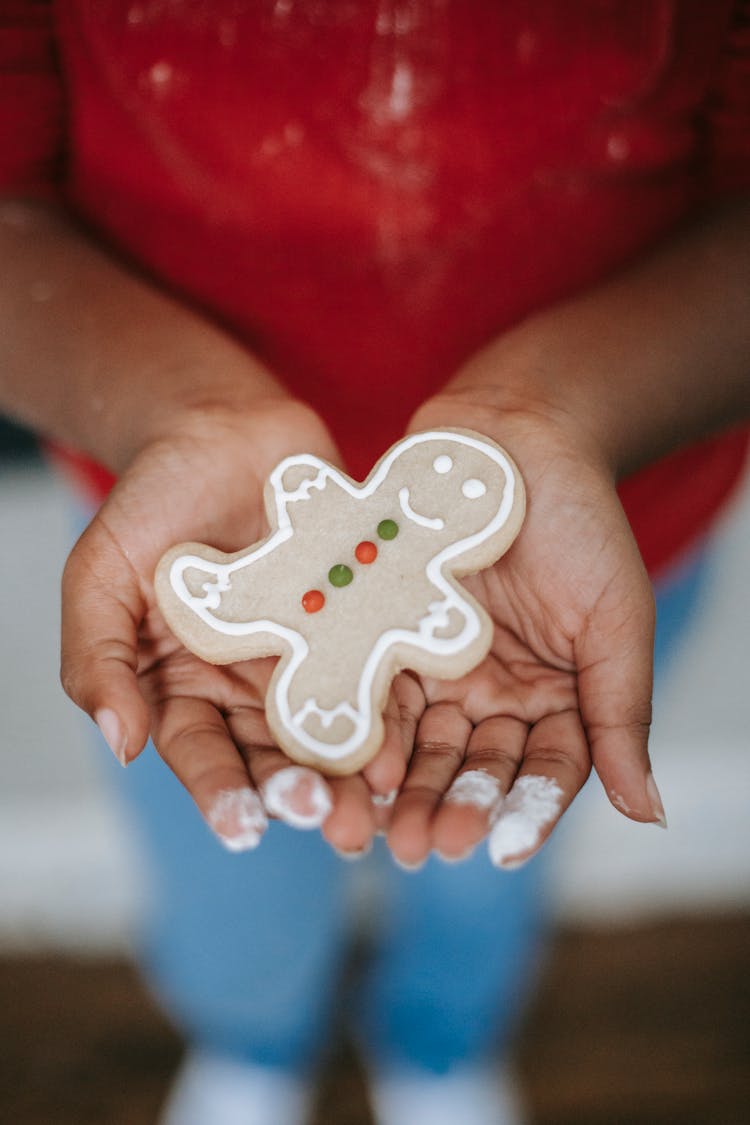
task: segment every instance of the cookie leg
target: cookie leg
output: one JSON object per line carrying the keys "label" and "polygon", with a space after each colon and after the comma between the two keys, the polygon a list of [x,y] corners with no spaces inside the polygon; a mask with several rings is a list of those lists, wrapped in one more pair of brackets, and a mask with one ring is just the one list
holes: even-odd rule
{"label": "cookie leg", "polygon": [[383,724],[379,709],[372,706],[370,692],[362,682],[362,673],[342,665],[341,652],[327,652],[320,644],[314,652],[309,652],[297,662],[293,658],[278,668],[268,694],[267,713],[269,724],[279,742],[290,755],[300,762],[320,767],[328,773],[352,773],[370,757],[382,740]]}

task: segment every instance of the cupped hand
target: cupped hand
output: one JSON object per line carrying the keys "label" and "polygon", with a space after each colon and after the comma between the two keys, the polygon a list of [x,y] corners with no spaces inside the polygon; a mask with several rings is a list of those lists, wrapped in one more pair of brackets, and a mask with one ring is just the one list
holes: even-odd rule
{"label": "cupped hand", "polygon": [[510,451],[524,476],[527,494],[527,518],[516,541],[502,560],[465,583],[493,619],[494,633],[490,654],[472,673],[455,682],[403,676],[396,683],[403,725],[413,733],[415,749],[391,818],[387,840],[398,862],[418,867],[433,848],[446,859],[457,860],[468,854],[489,831],[490,858],[499,866],[513,868],[536,853],[588,777],[592,763],[613,805],[633,820],[664,823],[663,808],[651,774],[647,745],[651,710],[654,603],[650,583],[603,457],[573,420],[557,410],[539,408],[502,413],[464,395],[446,394],[427,403],[414,421],[414,429],[461,425],[486,434]]}
{"label": "cupped hand", "polygon": [[208,823],[230,850],[248,849],[260,841],[268,812],[302,828],[321,827],[326,838],[339,850],[353,855],[368,849],[377,822],[371,793],[386,793],[399,785],[406,769],[400,727],[391,716],[385,746],[363,774],[327,780],[314,770],[294,765],[274,744],[265,722],[263,702],[273,660],[251,661],[221,667],[206,664],[183,648],[167,629],[154,598],[153,575],[160,556],[177,541],[200,540],[225,551],[239,550],[267,533],[262,486],[271,469],[285,456],[304,450],[334,461],[338,455],[324,426],[309,408],[279,395],[240,410],[208,405],[179,414],[167,435],[151,442],[137,455],[70,554],[63,578],[62,677],[65,690],[96,722],[123,766],[139,755],[150,733],[160,754],[188,790]]}

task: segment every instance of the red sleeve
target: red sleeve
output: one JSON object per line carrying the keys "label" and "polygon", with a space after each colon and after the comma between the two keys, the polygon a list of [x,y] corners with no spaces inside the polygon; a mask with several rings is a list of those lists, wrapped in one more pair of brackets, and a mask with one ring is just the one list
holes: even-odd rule
{"label": "red sleeve", "polygon": [[51,0],[3,0],[0,4],[0,192],[19,196],[54,197],[60,182],[63,150],[63,91],[56,59],[52,4]]}
{"label": "red sleeve", "polygon": [[748,193],[750,189],[750,0],[735,0],[717,71],[704,108],[704,115],[707,134],[709,189],[712,198]]}

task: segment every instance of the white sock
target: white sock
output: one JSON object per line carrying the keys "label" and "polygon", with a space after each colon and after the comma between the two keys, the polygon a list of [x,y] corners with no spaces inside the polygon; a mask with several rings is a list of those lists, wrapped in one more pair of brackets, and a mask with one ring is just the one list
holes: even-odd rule
{"label": "white sock", "polygon": [[311,1094],[308,1084],[298,1077],[280,1069],[256,1066],[225,1057],[194,1051],[185,1060],[172,1087],[158,1125],[303,1125],[307,1121]]}
{"label": "white sock", "polygon": [[523,1125],[524,1119],[517,1090],[512,1079],[487,1067],[460,1067],[442,1076],[411,1070],[372,1076],[371,1097],[376,1125]]}

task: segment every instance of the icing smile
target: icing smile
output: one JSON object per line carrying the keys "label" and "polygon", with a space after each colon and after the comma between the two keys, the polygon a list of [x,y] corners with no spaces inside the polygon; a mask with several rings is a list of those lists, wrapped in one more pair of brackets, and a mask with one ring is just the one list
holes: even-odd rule
{"label": "icing smile", "polygon": [[444,521],[438,517],[429,517],[422,515],[414,510],[411,506],[409,498],[409,488],[405,486],[399,490],[399,502],[403,513],[408,518],[419,525],[429,529],[438,530],[442,530],[445,526]]}

